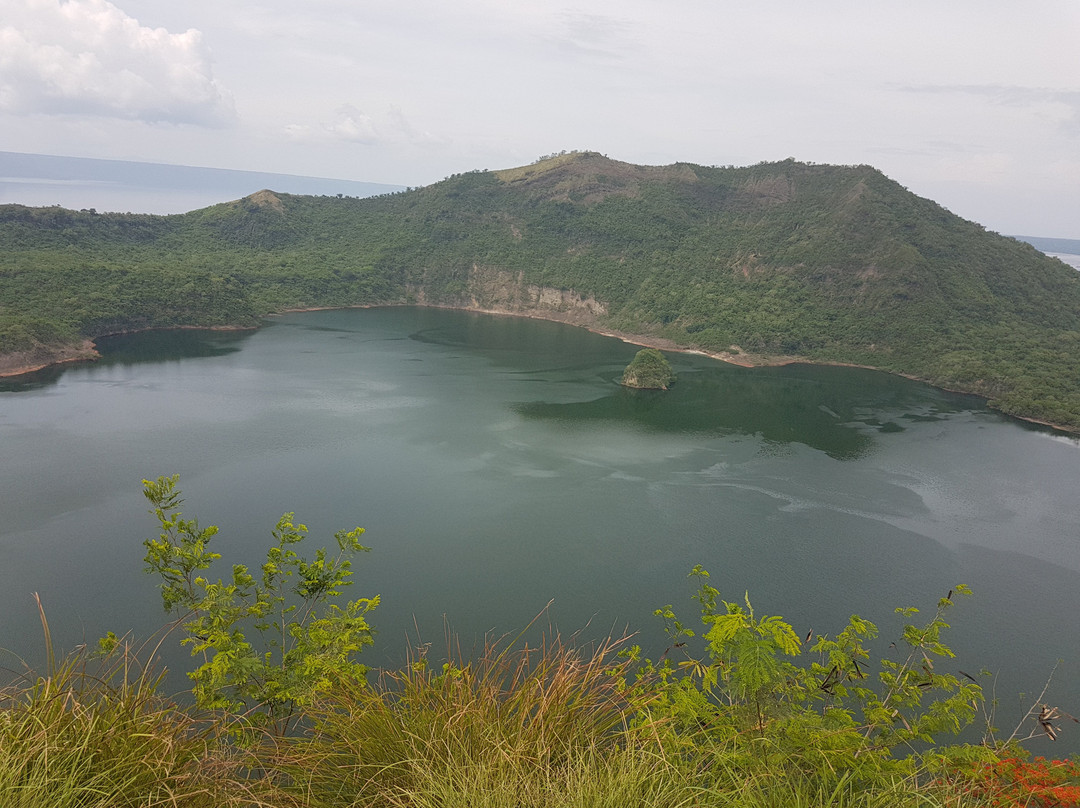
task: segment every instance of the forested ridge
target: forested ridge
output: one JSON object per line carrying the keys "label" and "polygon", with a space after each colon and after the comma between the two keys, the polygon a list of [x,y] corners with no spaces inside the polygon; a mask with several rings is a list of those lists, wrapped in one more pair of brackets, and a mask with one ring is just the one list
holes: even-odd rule
{"label": "forested ridge", "polygon": [[537,314],[755,362],[789,358],[868,365],[984,396],[1004,412],[1080,430],[1080,274],[1025,243],[993,233],[911,193],[870,166],[809,165],[790,160],[747,167],[637,166],[585,152],[558,155],[518,169],[469,172],[407,192],[368,198],[294,196],[263,191],[240,200],[172,217],[0,205],[0,357],[9,369],[48,361],[88,338],[127,329],[179,326],[255,326],[265,314],[297,307],[422,303]]}

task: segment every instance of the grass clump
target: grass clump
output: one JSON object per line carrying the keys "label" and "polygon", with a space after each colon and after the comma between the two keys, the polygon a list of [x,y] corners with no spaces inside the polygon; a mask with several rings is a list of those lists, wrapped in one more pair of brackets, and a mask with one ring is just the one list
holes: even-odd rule
{"label": "grass clump", "polygon": [[25,675],[0,691],[0,804],[6,808],[117,808],[161,806],[207,808],[255,803],[238,801],[239,796],[253,793],[223,750],[212,743],[215,727],[201,724],[188,711],[156,692],[161,678],[142,668],[126,644],[120,643],[105,657],[94,657],[82,648],[58,662],[50,657],[48,676]]}
{"label": "grass clump", "polygon": [[[938,748],[927,757],[888,755],[865,743],[866,724],[850,731],[808,720],[798,733],[798,720],[781,718],[775,700],[759,726],[756,708],[733,720],[716,692],[702,693],[700,672],[676,662],[686,678],[666,674],[664,664],[642,663],[624,640],[577,648],[555,636],[535,646],[491,643],[469,658],[457,652],[439,666],[423,655],[369,682],[344,674],[305,711],[299,732],[286,736],[250,732],[242,717],[220,712],[205,715],[156,694],[158,679],[144,673],[125,647],[97,663],[82,652],[69,656],[48,675],[6,688],[0,698],[0,804],[6,808],[122,808],[142,806],[193,808],[616,808],[957,808],[1065,805],[1043,799],[1066,791],[1027,789],[1027,767],[994,765],[999,755],[983,747]],[[1076,767],[1055,779],[1054,787],[1074,777]]]}
{"label": "grass clump", "polygon": [[676,777],[673,765],[642,729],[630,726],[650,694],[624,686],[628,660],[616,656],[621,643],[608,641],[587,652],[569,647],[556,636],[534,647],[509,648],[490,643],[470,662],[456,656],[436,670],[422,657],[396,672],[386,673],[371,687],[355,680],[343,681],[313,712],[315,729],[311,737],[293,744],[288,765],[297,787],[318,805],[469,806],[675,806],[692,804],[693,791]]}

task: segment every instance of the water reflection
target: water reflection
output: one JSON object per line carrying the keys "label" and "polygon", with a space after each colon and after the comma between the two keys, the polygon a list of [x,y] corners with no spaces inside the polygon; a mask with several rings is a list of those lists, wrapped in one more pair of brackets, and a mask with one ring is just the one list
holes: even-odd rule
{"label": "water reflection", "polygon": [[0,392],[27,392],[54,385],[71,365],[66,364],[47,367],[41,370],[9,377],[0,377]]}
{"label": "water reflection", "polygon": [[172,361],[190,358],[203,358],[220,356],[238,352],[255,331],[250,330],[169,329],[161,329],[129,334],[123,334],[101,337],[96,340],[97,347],[102,356],[99,365],[128,365]]}
{"label": "water reflection", "polygon": [[716,436],[735,433],[757,435],[770,444],[801,443],[839,460],[854,460],[865,456],[875,448],[874,433],[903,432],[905,421],[932,421],[963,410],[985,410],[977,398],[949,394],[876,372],[830,367],[798,366],[748,369],[722,366],[682,367],[679,356],[672,356],[680,379],[669,391],[635,390],[619,387],[603,397],[584,402],[530,401],[514,407],[525,418],[573,423],[602,422],[630,423],[644,430]]}
{"label": "water reflection", "polygon": [[[239,351],[254,332],[249,330],[171,329],[156,329],[140,332],[104,336],[96,339],[94,343],[102,357],[92,364],[97,366],[126,365],[167,362],[193,358],[203,358],[221,356]],[[0,392],[25,392],[46,388],[57,383],[67,371],[88,364],[81,362],[50,366],[38,371],[0,379]]]}

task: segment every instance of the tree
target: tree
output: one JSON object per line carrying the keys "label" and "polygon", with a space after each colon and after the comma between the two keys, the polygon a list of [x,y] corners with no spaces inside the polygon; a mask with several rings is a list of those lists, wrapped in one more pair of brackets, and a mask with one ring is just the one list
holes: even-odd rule
{"label": "tree", "polygon": [[659,350],[651,348],[647,348],[639,351],[624,371],[621,383],[625,386],[637,388],[666,390],[676,380],[676,376],[673,372],[667,360]]}
{"label": "tree", "polygon": [[[367,549],[359,541],[363,528],[336,532],[337,554],[330,558],[325,548],[317,549],[313,561],[302,558],[293,547],[305,539],[308,527],[293,522],[294,513],[285,513],[272,531],[273,541],[258,579],[244,565],[234,564],[230,581],[212,581],[200,574],[221,556],[208,548],[218,527],[201,528],[196,520],[183,519],[179,510],[182,500],[177,475],[143,481],[145,495],[162,530],[158,538],[145,540],[147,571],[160,576],[164,609],[174,613],[187,636],[181,642],[204,661],[190,673],[198,706],[237,712],[281,732],[287,731],[297,711],[329,688],[336,674],[362,678],[367,669],[355,662],[355,656],[374,640],[366,616],[378,603],[378,597],[349,601],[342,607],[330,602],[351,582],[351,557]],[[261,648],[248,639],[253,629],[257,634]]]}
{"label": "tree", "polygon": [[[924,624],[905,623],[900,638],[890,646],[896,656],[886,656],[873,666],[866,643],[878,636],[877,627],[868,620],[852,615],[847,626],[834,636],[809,634],[802,640],[782,617],[756,614],[747,595],[743,603],[724,601],[708,582],[709,573],[697,565],[690,574],[700,582],[696,599],[700,603],[706,658],[690,656],[676,664],[666,651],[660,666],[646,660],[642,671],[660,678],[662,696],[653,712],[667,710],[677,724],[690,732],[704,731],[731,744],[749,742],[754,754],[779,771],[788,766],[812,769],[820,764],[838,772],[859,766],[903,768],[913,762],[900,760],[895,753],[918,743],[933,744],[940,734],[956,733],[971,722],[983,697],[981,687],[965,673],[966,682],[950,672],[935,669],[935,661],[954,658],[954,653],[942,640],[946,611],[953,607],[953,596],[971,594],[967,586],[957,586],[938,602],[934,615]],[[680,622],[670,605],[655,611],[666,622],[672,649],[684,649],[696,632]],[[906,620],[919,613],[913,607],[895,610]]]}

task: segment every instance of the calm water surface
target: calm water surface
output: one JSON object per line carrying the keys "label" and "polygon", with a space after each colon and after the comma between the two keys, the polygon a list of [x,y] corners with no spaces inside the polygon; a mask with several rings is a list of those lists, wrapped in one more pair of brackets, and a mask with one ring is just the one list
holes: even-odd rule
{"label": "calm water surface", "polygon": [[693,355],[669,355],[680,381],[667,393],[624,390],[616,382],[636,347],[559,324],[430,309],[398,308],[293,314],[272,319],[257,333],[165,332],[106,339],[103,361],[0,384],[0,645],[34,662],[42,655],[32,592],[41,592],[58,644],[69,646],[111,630],[146,635],[164,622],[154,582],[142,573],[143,539],[156,533],[140,491],[143,477],[180,473],[187,515],[218,526],[223,561],[257,564],[278,516],[293,510],[321,546],[339,528],[363,525],[372,552],[359,560],[353,596],[379,593],[383,600],[373,619],[379,633],[368,663],[395,664],[420,640],[442,645],[446,623],[470,642],[486,633],[519,629],[554,599],[546,621],[594,636],[631,626],[653,648],[663,644],[651,610],[668,602],[692,617],[688,570],[700,562],[728,600],[749,594],[759,611],[784,614],[799,630],[836,631],[853,612],[880,623],[884,654],[897,626],[893,606],[932,606],[957,582],[976,591],[952,613],[959,668],[998,672],[1001,725],[1014,723],[1020,691],[1036,695],[1060,657],[1048,700],[1080,715],[1080,448],[1075,440],[986,411],[980,401],[875,372],[806,366],[746,370]]}

